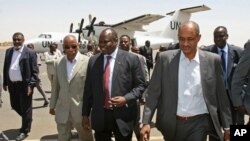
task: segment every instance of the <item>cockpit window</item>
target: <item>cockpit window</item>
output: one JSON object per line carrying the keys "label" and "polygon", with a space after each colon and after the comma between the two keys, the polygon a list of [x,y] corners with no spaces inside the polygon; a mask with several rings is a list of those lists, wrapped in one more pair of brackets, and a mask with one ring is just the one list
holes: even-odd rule
{"label": "cockpit window", "polygon": [[37,37],[41,38],[50,39],[52,37],[51,34],[41,34]]}

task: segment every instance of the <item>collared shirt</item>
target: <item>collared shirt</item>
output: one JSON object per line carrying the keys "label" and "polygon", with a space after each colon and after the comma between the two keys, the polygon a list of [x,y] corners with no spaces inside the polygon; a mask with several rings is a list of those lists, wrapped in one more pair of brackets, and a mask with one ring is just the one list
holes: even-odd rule
{"label": "collared shirt", "polygon": [[75,57],[72,61],[69,61],[66,55],[65,55],[67,62],[66,60],[67,64],[66,62],[67,70],[67,78],[69,83],[72,78],[73,73],[77,62],[79,58],[79,53],[78,51]]}
{"label": "collared shirt", "polygon": [[110,89],[109,94],[111,98],[112,83],[113,73],[113,71],[115,63],[116,55],[117,57],[118,47],[112,52],[114,53],[108,54],[110,55],[106,54],[104,56],[104,64],[103,69],[104,71],[107,61],[107,57],[105,56],[111,56],[109,63],[110,63],[110,71],[109,82],[110,86],[109,84],[109,91]]}
{"label": "collared shirt", "polygon": [[203,95],[202,86],[201,86],[200,65],[199,54],[197,50],[195,57],[191,60],[185,57],[185,55],[181,52],[179,64],[178,83],[178,98],[177,115],[182,116],[192,116],[201,114],[208,113],[208,112]]}
{"label": "collared shirt", "polygon": [[[228,66],[228,59],[227,59],[228,58],[228,50],[229,50],[229,48],[228,45],[226,44],[224,48],[221,49],[221,48],[217,47],[218,52],[221,57],[222,54],[221,50],[223,50],[224,51],[224,60],[225,60],[226,70],[227,71],[227,66]],[[227,72],[226,73],[227,73]]]}
{"label": "collared shirt", "polygon": [[22,77],[19,63],[20,61],[21,54],[23,50],[24,46],[22,46],[19,50],[15,50],[15,47],[13,50],[13,54],[11,59],[11,63],[9,71],[9,77],[12,82],[17,81],[22,81]]}

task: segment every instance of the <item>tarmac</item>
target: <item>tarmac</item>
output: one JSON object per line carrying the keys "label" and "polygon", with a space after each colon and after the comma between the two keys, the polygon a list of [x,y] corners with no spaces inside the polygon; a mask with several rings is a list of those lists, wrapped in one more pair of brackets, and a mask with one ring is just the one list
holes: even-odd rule
{"label": "tarmac", "polygon": [[[33,119],[31,131],[28,135],[28,137],[24,140],[27,141],[56,141],[57,139],[57,132],[56,123],[53,116],[49,114],[49,107],[43,107],[44,101],[41,95],[37,90],[36,88],[35,88],[33,96]],[[2,131],[9,139],[10,140],[15,140],[15,139],[19,132],[19,128],[21,127],[21,117],[13,110],[12,110],[10,106],[9,93],[5,91],[2,91],[2,96],[3,104],[1,109],[0,107],[0,131]],[[46,65],[44,61],[42,61],[42,64],[39,69],[40,69],[40,76],[42,83],[42,87],[46,94],[49,99],[51,94],[50,91],[50,82],[47,76],[46,69]],[[161,134],[156,128],[152,128],[151,133],[151,137],[149,138],[153,141],[162,141],[163,139]],[[2,76],[3,65],[5,52],[6,48],[0,47],[0,72]],[[72,134],[72,140],[77,140],[77,133],[73,129]],[[133,137],[133,141],[136,141],[136,137],[134,135]],[[141,111],[143,110],[143,106],[141,106]],[[0,138],[0,141],[4,140]],[[153,122],[155,120],[155,116],[154,118]]]}

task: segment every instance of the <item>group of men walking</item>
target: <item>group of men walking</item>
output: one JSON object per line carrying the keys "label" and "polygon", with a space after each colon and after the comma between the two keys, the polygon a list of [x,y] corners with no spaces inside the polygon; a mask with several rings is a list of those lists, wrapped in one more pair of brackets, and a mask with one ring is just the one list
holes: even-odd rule
{"label": "group of men walking", "polygon": [[[199,27],[197,23],[190,21],[181,24],[178,34],[179,42],[179,49],[163,52],[158,55],[156,64],[150,81],[150,71],[153,67],[152,51],[149,40],[145,42],[145,46],[139,49],[140,55],[129,52],[138,49],[134,46],[131,50],[130,36],[124,35],[119,38],[115,30],[108,28],[102,31],[99,38],[99,45],[101,52],[89,58],[79,53],[79,45],[76,38],[70,35],[66,36],[63,41],[63,48],[65,55],[54,64],[55,68],[53,79],[49,113],[55,116],[58,133],[58,141],[70,140],[72,127],[76,129],[80,140],[87,141],[111,141],[112,136],[118,141],[130,141],[134,130],[138,140],[149,141],[150,133],[150,123],[155,112],[157,109],[156,122],[156,127],[162,134],[165,141],[205,141],[208,134],[211,140],[230,140],[230,124],[244,124],[244,114],[249,113],[249,93],[247,80],[250,70],[242,65],[250,66],[248,62],[249,54],[244,52],[241,59],[243,49],[226,43],[228,36],[227,29],[222,26],[217,27],[214,32],[215,45],[207,47],[203,50],[196,48],[201,37]],[[31,129],[32,115],[32,97],[33,89],[36,85],[38,70],[35,52],[23,45],[24,38],[23,34],[18,32],[13,35],[14,47],[6,50],[3,77],[3,89],[10,92],[11,107],[22,117],[22,126],[16,140],[24,140]],[[143,127],[140,130],[138,100],[145,96],[146,100],[142,120]],[[245,99],[242,98],[242,88],[246,84]]]}

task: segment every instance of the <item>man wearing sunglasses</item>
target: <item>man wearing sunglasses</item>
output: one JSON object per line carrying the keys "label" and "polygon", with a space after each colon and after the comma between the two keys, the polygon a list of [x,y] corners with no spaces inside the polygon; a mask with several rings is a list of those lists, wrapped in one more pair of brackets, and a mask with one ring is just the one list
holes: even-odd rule
{"label": "man wearing sunglasses", "polygon": [[55,120],[57,124],[58,136],[59,141],[71,141],[71,128],[73,127],[77,130],[78,134],[79,140],[84,141],[92,141],[93,139],[92,132],[83,129],[81,122],[82,122],[82,115],[81,115],[83,100],[83,94],[86,75],[88,61],[88,57],[83,55],[79,51],[79,45],[76,38],[71,35],[69,35],[64,38],[63,43],[63,47],[65,52],[65,56],[58,60],[55,64],[55,73],[53,81],[53,86],[51,98],[50,103],[50,114],[55,115]]}

